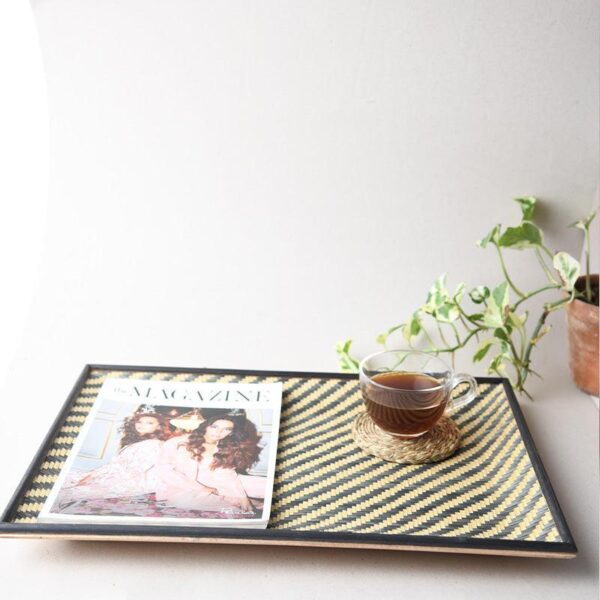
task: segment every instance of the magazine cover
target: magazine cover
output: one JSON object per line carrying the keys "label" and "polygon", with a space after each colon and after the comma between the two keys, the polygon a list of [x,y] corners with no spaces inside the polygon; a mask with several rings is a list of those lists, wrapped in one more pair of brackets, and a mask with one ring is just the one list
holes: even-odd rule
{"label": "magazine cover", "polygon": [[39,516],[41,522],[121,524],[191,525],[207,527],[266,527],[270,511],[278,437],[282,390],[281,383],[255,384],[196,383],[122,379],[108,379],[104,383],[67,460]]}

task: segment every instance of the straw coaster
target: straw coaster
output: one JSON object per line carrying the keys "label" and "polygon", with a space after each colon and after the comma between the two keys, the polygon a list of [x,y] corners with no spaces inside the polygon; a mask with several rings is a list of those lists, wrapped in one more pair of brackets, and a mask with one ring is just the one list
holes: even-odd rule
{"label": "straw coaster", "polygon": [[364,452],[390,462],[409,464],[418,464],[438,462],[452,455],[460,445],[460,431],[454,422],[448,416],[442,416],[434,428],[425,434],[413,439],[400,439],[381,430],[366,412],[362,412],[353,423],[352,430],[354,441]]}

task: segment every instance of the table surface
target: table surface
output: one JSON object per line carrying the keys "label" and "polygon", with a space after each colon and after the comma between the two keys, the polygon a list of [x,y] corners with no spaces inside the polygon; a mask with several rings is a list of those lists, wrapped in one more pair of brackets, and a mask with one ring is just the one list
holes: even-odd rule
{"label": "table surface", "polygon": [[[571,560],[559,560],[402,552],[242,546],[103,542],[74,542],[43,540],[0,540],[0,572],[4,588],[10,598],[35,593],[42,584],[45,598],[164,598],[176,591],[177,595],[197,594],[244,598],[274,598],[283,593],[289,598],[329,598],[332,589],[348,598],[396,596],[399,590],[414,597],[471,598],[483,594],[495,598],[596,598],[598,587],[598,412],[594,400],[575,389],[561,368],[548,369],[548,376],[542,385],[543,395],[534,402],[521,400],[520,404],[579,549],[579,556]],[[1,484],[1,498],[5,505],[44,432],[44,424],[35,422],[31,427],[39,437],[29,436],[26,440],[11,424],[15,421],[3,420],[0,439],[0,454],[5,474]],[[60,373],[46,383],[50,389],[68,388],[72,382],[58,381]],[[56,398],[50,404],[58,408],[62,399]],[[49,413],[50,407],[40,408],[40,412]]]}

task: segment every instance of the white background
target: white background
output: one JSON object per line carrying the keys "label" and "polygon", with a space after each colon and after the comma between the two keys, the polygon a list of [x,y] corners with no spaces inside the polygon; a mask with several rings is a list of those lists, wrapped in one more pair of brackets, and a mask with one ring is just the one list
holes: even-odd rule
{"label": "white background", "polygon": [[[303,370],[335,370],[334,341],[353,336],[360,354],[375,349],[375,334],[402,320],[421,303],[432,280],[446,270],[451,283],[498,283],[499,273],[493,253],[473,246],[494,224],[519,218],[511,197],[530,194],[544,199],[540,219],[550,245],[580,255],[580,237],[564,226],[590,209],[598,182],[598,5],[590,1],[364,1],[288,2],[282,1],[34,0],[32,4],[42,53],[49,111],[49,200],[46,214],[46,100],[31,15],[13,0],[2,4],[2,128],[2,179],[3,365],[5,377],[0,424],[1,501],[4,505],[85,362]],[[597,595],[597,413],[593,404],[568,379],[562,315],[554,315],[555,330],[536,356],[545,381],[531,383],[538,401],[521,403],[581,552],[576,561],[554,561],[317,550],[1,541],[0,573],[13,598],[43,584],[47,598],[147,598],[189,593],[244,597],[329,597],[334,589],[348,597],[433,596],[557,597]],[[536,265],[517,255],[510,261],[517,280],[528,287],[538,278]]]}

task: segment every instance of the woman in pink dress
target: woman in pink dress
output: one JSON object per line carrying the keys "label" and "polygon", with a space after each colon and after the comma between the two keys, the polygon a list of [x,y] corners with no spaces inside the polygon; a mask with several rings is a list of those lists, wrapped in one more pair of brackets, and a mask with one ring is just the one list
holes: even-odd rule
{"label": "woman in pink dress", "polygon": [[157,465],[157,480],[156,496],[158,501],[164,502],[168,506],[191,510],[209,511],[244,514],[252,514],[254,508],[244,486],[245,478],[250,482],[258,478],[240,475],[257,461],[261,450],[258,444],[260,437],[253,423],[242,416],[230,414],[213,416],[200,424],[192,433],[172,438],[164,443]]}
{"label": "woman in pink dress", "polygon": [[90,472],[73,474],[63,487],[58,499],[58,505],[62,507],[75,501],[130,497],[151,493],[156,489],[156,471],[155,466],[164,440],[168,439],[173,435],[167,416],[148,410],[143,410],[125,419],[121,429],[123,433],[118,454],[108,463],[97,468]]}

